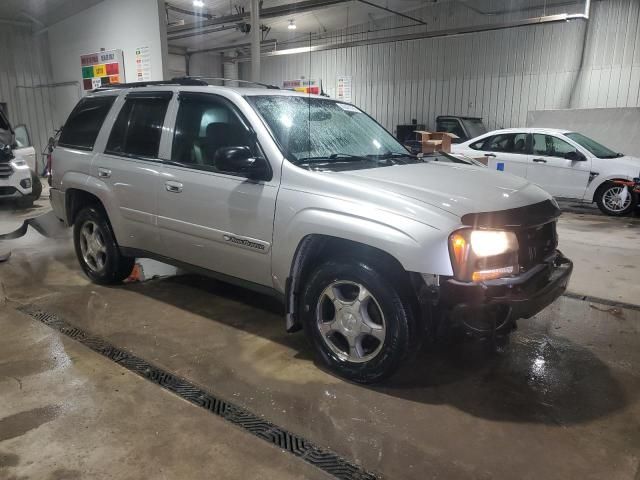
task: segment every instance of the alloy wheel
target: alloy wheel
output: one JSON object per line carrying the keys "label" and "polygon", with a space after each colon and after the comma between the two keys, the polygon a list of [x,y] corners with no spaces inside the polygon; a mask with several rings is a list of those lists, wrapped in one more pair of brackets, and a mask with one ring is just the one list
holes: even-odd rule
{"label": "alloy wheel", "polygon": [[612,212],[617,213],[624,211],[628,208],[632,200],[632,195],[630,194],[625,186],[612,186],[604,192],[602,201],[605,207]]}
{"label": "alloy wheel", "polygon": [[88,267],[94,272],[99,273],[104,269],[107,262],[107,250],[102,233],[99,226],[94,221],[86,221],[82,227],[80,233],[80,247],[83,259]]}
{"label": "alloy wheel", "polygon": [[327,286],[320,295],[316,311],[316,317],[317,327],[325,343],[340,360],[358,363],[366,362],[374,358],[382,349],[386,334],[386,328],[384,316],[378,302],[369,290],[359,283],[348,281],[336,281]]}

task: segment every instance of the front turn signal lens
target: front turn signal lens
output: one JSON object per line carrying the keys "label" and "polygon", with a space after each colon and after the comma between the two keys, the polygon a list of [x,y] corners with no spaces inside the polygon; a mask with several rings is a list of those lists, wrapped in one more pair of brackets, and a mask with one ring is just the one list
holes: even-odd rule
{"label": "front turn signal lens", "polygon": [[468,255],[468,243],[464,236],[460,234],[455,233],[451,239],[451,245],[452,253],[455,259],[456,263],[460,265],[465,263]]}

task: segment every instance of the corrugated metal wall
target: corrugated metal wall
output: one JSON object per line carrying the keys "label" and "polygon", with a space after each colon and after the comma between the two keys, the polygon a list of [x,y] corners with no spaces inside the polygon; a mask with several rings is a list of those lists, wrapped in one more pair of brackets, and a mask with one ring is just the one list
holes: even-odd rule
{"label": "corrugated metal wall", "polygon": [[573,108],[636,107],[640,107],[640,0],[608,0],[593,3],[591,20],[588,27],[583,69],[575,92],[570,105]]}
{"label": "corrugated metal wall", "polygon": [[[262,58],[262,81],[279,84],[285,79],[322,78],[325,91],[334,97],[337,75],[351,75],[353,82],[353,102],[371,114],[389,130],[415,119],[433,129],[436,115],[445,114],[481,116],[490,129],[525,125],[528,110],[592,106],[587,100],[594,98],[612,100],[606,93],[616,88],[615,102],[637,100],[640,70],[629,62],[639,63],[640,43],[635,50],[634,57],[630,52],[638,41],[638,0],[608,0],[594,3],[592,18],[587,35],[586,61],[581,72],[582,49],[587,24],[584,20],[539,25],[436,39],[427,39],[363,46],[304,54]],[[497,16],[483,17],[452,2],[438,7],[425,7],[414,13],[427,20],[429,31],[512,20],[538,15],[565,12],[568,7]],[[424,26],[402,28],[409,22],[396,16],[381,22],[354,27],[329,39],[313,40],[314,44],[347,41],[375,36],[424,31]],[[242,78],[247,78],[248,63],[241,70]],[[366,32],[375,29],[386,29],[380,33]],[[575,85],[590,85],[578,89]],[[569,13],[577,12],[574,6]]]}
{"label": "corrugated metal wall", "polygon": [[49,50],[46,40],[46,34],[34,38],[29,28],[3,24],[0,29],[0,102],[6,103],[10,120],[14,126],[26,124],[34,146],[39,153],[54,130],[54,89],[50,87],[42,88],[38,86],[49,84],[51,80],[51,69],[49,61]]}

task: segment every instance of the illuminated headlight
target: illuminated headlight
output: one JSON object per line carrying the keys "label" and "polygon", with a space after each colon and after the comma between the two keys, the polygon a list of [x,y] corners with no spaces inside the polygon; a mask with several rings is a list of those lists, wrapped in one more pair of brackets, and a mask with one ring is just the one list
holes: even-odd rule
{"label": "illuminated headlight", "polygon": [[457,279],[466,282],[478,282],[511,276],[518,273],[518,243],[516,235],[512,232],[492,230],[481,230],[464,229],[454,232],[449,239],[449,245],[454,274]]}
{"label": "illuminated headlight", "polygon": [[29,169],[29,167],[25,161],[20,159],[15,159],[10,162],[13,167],[17,170],[24,170]]}

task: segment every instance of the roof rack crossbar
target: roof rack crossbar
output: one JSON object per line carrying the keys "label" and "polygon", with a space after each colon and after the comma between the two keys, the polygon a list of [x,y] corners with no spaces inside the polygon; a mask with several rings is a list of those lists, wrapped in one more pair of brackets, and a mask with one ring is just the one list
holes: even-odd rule
{"label": "roof rack crossbar", "polygon": [[107,86],[97,88],[92,90],[94,92],[110,90],[115,89],[134,88],[152,86],[170,86],[174,85],[187,86],[206,86],[209,84],[205,81],[194,77],[176,77],[169,80],[135,82],[111,84]]}
{"label": "roof rack crossbar", "polygon": [[268,84],[260,82],[256,82],[247,80],[232,79],[228,78],[216,77],[190,77],[202,80],[213,81],[221,81],[236,82],[240,83],[258,85],[264,87],[268,89],[280,89],[280,87],[272,84]]}
{"label": "roof rack crossbar", "polygon": [[236,82],[246,84],[250,84],[262,86],[268,89],[279,89],[279,86],[264,83],[218,77],[196,77],[186,76],[184,77],[176,77],[169,80],[136,82],[115,84],[111,84],[106,86],[93,89],[92,92],[106,91],[115,89],[134,88],[153,86],[207,86],[209,85],[208,81],[219,81]]}

